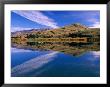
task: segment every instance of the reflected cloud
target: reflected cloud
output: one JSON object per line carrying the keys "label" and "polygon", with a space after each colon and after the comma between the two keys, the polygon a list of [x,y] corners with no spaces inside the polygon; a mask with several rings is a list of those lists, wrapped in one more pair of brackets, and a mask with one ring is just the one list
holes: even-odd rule
{"label": "reflected cloud", "polygon": [[15,76],[19,76],[26,75],[26,73],[30,72],[39,68],[50,62],[55,59],[55,57],[58,52],[51,52],[51,53],[39,56],[35,58],[23,63],[23,64],[18,65],[13,68],[12,69],[12,74],[10,75]]}
{"label": "reflected cloud", "polygon": [[32,52],[32,50],[27,50],[23,49],[11,48],[11,52],[14,53],[25,52]]}
{"label": "reflected cloud", "polygon": [[92,52],[91,52],[94,57],[95,58],[99,58],[100,56],[100,51],[94,51]]}

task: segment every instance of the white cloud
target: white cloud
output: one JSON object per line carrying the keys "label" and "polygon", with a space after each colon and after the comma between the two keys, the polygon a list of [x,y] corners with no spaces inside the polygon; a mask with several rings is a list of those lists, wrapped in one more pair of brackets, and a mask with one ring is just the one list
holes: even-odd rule
{"label": "white cloud", "polygon": [[91,18],[87,21],[91,23],[92,23],[90,27],[91,28],[100,28],[100,23],[98,19],[94,18]]}
{"label": "white cloud", "polygon": [[88,27],[91,28],[100,28],[100,23],[98,22],[94,22],[92,26]]}
{"label": "white cloud", "polygon": [[34,11],[24,10],[14,10],[16,11],[11,11],[27,19],[42,25],[48,26],[52,28],[58,28],[57,23],[51,18],[50,18],[42,13],[43,12],[36,11],[32,10]]}
{"label": "white cloud", "polygon": [[99,20],[100,15],[100,11],[82,11],[80,14],[76,13],[77,14],[73,13],[70,13],[72,16],[78,20],[80,20],[85,23],[86,22],[90,23],[89,24],[89,26],[87,27],[94,28],[100,28],[100,18]]}
{"label": "white cloud", "polygon": [[11,30],[11,32],[20,31],[27,30],[38,29],[40,28],[29,28],[17,27],[12,27]]}

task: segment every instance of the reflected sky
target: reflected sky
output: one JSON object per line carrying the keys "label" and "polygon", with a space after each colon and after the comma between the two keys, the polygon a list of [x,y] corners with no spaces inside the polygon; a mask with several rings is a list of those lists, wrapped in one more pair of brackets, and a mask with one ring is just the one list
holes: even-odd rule
{"label": "reflected sky", "polygon": [[96,76],[100,76],[100,52],[98,51],[93,51],[87,52],[82,55],[75,57],[77,56],[74,56],[60,52],[56,51],[36,51],[26,50],[22,49],[12,48],[12,58],[11,62],[12,69],[11,76],[16,76],[20,77],[24,76],[28,77],[32,76],[34,77],[38,76],[43,77],[41,76],[48,77],[67,76]]}
{"label": "reflected sky", "polygon": [[58,52],[53,52],[43,55],[37,57],[25,62],[22,64],[15,66],[17,67],[12,68],[12,75],[16,75],[17,73],[18,76],[32,71],[37,69],[43,66],[47,63],[52,62],[50,61],[54,60],[55,57]]}

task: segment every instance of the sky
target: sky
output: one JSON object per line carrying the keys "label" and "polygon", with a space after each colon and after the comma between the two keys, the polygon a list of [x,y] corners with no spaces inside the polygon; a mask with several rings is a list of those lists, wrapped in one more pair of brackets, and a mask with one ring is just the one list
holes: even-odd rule
{"label": "sky", "polygon": [[37,29],[48,28],[53,29],[65,26],[66,25],[74,24],[75,23],[79,23],[88,27],[99,28],[100,24],[100,11],[96,10],[91,11],[87,10],[89,11],[45,11],[29,10],[12,10],[11,13],[11,32],[26,30]]}

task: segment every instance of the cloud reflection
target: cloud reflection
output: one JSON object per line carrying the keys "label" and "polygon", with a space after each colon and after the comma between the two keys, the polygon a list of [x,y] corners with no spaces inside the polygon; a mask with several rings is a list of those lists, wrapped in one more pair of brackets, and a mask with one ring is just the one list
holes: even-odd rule
{"label": "cloud reflection", "polygon": [[37,69],[43,66],[49,62],[50,62],[55,59],[55,57],[58,52],[51,52],[51,53],[39,56],[35,58],[25,62],[22,64],[18,65],[13,68],[12,69],[12,74],[10,75],[15,76],[20,76],[28,74],[27,73]]}
{"label": "cloud reflection", "polygon": [[11,48],[11,52],[14,53],[25,52],[33,52],[31,50],[19,49],[15,48]]}
{"label": "cloud reflection", "polygon": [[95,58],[99,58],[100,56],[100,51],[94,51],[92,52],[91,52],[94,57]]}

